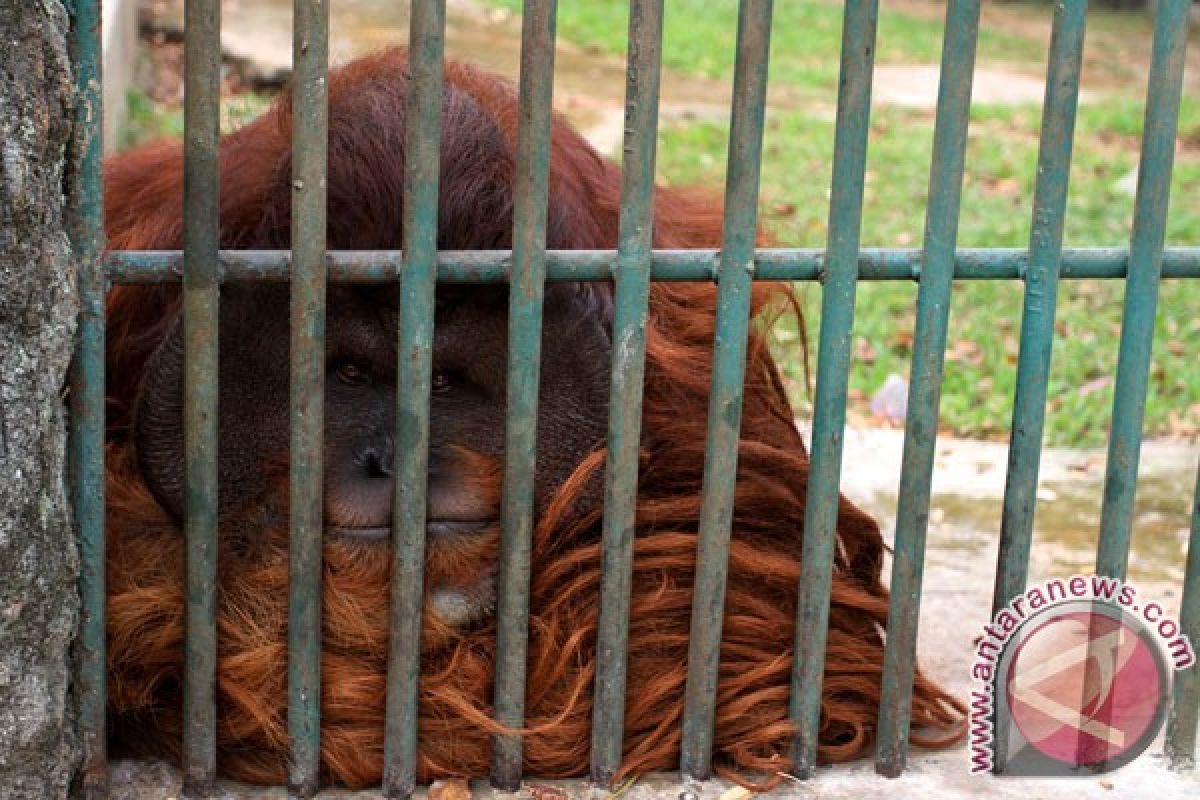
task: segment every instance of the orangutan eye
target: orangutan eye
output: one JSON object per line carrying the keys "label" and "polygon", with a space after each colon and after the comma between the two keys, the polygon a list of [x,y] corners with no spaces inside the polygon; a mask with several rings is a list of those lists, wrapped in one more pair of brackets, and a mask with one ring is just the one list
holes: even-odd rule
{"label": "orangutan eye", "polygon": [[431,380],[431,391],[435,394],[443,394],[451,390],[454,384],[449,373],[440,370],[436,370],[432,373]]}
{"label": "orangutan eye", "polygon": [[366,370],[353,362],[347,360],[338,362],[335,367],[335,373],[339,381],[347,385],[358,386],[366,384],[369,380],[369,376]]}

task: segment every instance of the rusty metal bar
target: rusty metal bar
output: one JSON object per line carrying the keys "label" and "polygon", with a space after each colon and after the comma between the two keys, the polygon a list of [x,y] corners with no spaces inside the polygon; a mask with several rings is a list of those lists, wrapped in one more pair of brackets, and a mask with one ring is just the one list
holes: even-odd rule
{"label": "rusty metal bar", "polygon": [[1055,5],[1034,199],[1029,265],[1025,275],[1025,293],[1010,444],[995,589],[992,607],[993,615],[1024,590],[1028,570],[1052,350],[1058,283],[1064,261],[1062,243],[1084,43],[1086,0],[1073,0]]}
{"label": "rusty metal bar", "polygon": [[324,0],[297,0],[294,5],[291,240],[292,250],[290,349],[290,456],[288,680],[289,786],[292,795],[306,798],[315,795],[319,785],[320,747],[322,557],[324,488],[323,484],[326,296],[326,189],[328,121],[328,3]]}
{"label": "rusty metal bar", "polygon": [[918,293],[917,314],[900,483],[876,756],[876,772],[887,777],[898,777],[906,766],[920,601],[934,457],[949,314],[980,10],[980,0],[953,0],[947,7],[924,239],[925,253]]}
{"label": "rusty metal bar", "polygon": [[184,213],[184,272],[183,311],[185,363],[184,394],[185,468],[184,527],[186,543],[186,586],[183,763],[185,793],[203,795],[212,791],[216,768],[215,701],[217,569],[218,326],[219,308],[219,201],[218,166],[220,75],[220,6],[218,0],[190,0],[185,4]]}
{"label": "rusty metal bar", "polygon": [[630,10],[622,193],[615,284],[613,332],[614,349],[611,372],[601,574],[600,613],[597,634],[597,658],[592,730],[591,778],[598,785],[609,785],[621,763],[623,738],[629,614],[631,592],[645,352],[654,211],[655,165],[664,0],[633,0]]}
{"label": "rusty metal bar", "polygon": [[[523,15],[514,196],[513,271],[509,297],[508,360],[505,461],[502,506],[502,535],[498,579],[495,720],[513,729],[523,726],[524,717],[531,545],[534,516],[534,481],[536,461],[536,431],[545,271],[545,253],[556,13],[557,0],[525,0]],[[500,735],[493,738],[491,781],[498,788],[514,790],[520,785],[524,745],[519,735]]]}
{"label": "rusty metal bar", "polygon": [[801,575],[791,693],[791,716],[797,732],[792,758],[794,775],[801,778],[811,778],[816,761],[839,494],[839,487],[855,297],[859,268],[861,223],[878,0],[851,0],[845,4],[828,241],[828,258],[824,276],[809,480],[805,510]]}
{"label": "rusty metal bar", "polygon": [[444,0],[421,0],[412,5],[406,113],[403,238],[406,257],[400,271],[400,318],[398,334],[397,404],[395,492],[392,516],[392,554],[391,617],[383,789],[388,798],[407,798],[415,791],[416,781],[419,708],[418,690],[421,647],[429,426],[437,246],[445,9]]}
{"label": "rusty metal bar", "polygon": [[99,0],[77,0],[73,3],[70,42],[76,85],[74,147],[81,160],[68,200],[67,219],[76,266],[79,292],[78,339],[70,374],[69,464],[71,497],[80,550],[79,588],[82,604],[78,648],[78,713],[82,763],[80,769],[80,793],[85,800],[99,800],[107,795],[106,699],[105,464],[105,310],[106,278],[101,256],[103,244],[101,37]]}
{"label": "rusty metal bar", "polygon": [[[1174,679],[1172,704],[1166,731],[1166,752],[1173,768],[1181,770],[1191,769],[1195,767],[1198,722],[1200,718],[1200,666],[1194,661],[1189,667],[1177,672]],[[1192,645],[1194,658],[1200,645],[1200,469],[1198,469],[1193,505],[1190,536],[1179,620],[1181,632]]]}
{"label": "rusty metal bar", "polygon": [[736,54],[720,264],[717,276],[718,286],[713,363],[692,609],[682,739],[681,771],[694,778],[708,778],[711,764],[729,547],[733,513],[742,410],[744,376],[757,228],[757,214],[773,2],[743,0],[739,6]]}
{"label": "rusty metal bar", "polygon": [[[180,251],[114,251],[103,258],[107,278],[115,284],[179,283],[182,278],[182,259]],[[383,284],[396,282],[403,260],[402,251],[330,251],[327,256],[329,282],[353,284]],[[504,283],[510,279],[512,257],[509,251],[441,251],[437,256],[438,281],[446,283]],[[1029,251],[1015,248],[959,248],[955,255],[954,280],[1020,280],[1029,270]],[[755,281],[821,281],[826,254],[820,249],[760,249],[755,252]],[[291,257],[287,251],[226,251],[219,253],[222,282],[283,282],[289,279]],[[615,279],[616,251],[552,250],[546,252],[547,282],[604,281]],[[701,282],[714,280],[720,259],[717,250],[656,250],[650,254],[652,282]],[[1129,251],[1125,248],[1064,249],[1061,260],[1061,279],[1122,280],[1127,276]],[[918,281],[921,273],[922,250],[864,248],[859,257],[859,281]],[[1164,251],[1161,277],[1171,279],[1200,278],[1200,247],[1175,247]]]}
{"label": "rusty metal bar", "polygon": [[1147,97],[1131,243],[1130,264],[1120,342],[1096,567],[1097,573],[1124,579],[1128,558],[1147,389],[1178,122],[1191,0],[1159,0]]}

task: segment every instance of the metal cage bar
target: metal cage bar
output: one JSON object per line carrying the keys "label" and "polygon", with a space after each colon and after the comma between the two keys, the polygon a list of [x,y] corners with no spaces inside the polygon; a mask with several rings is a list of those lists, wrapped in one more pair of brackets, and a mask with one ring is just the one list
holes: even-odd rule
{"label": "metal cage bar", "polygon": [[106,698],[105,463],[105,297],[107,284],[102,259],[104,209],[102,185],[102,111],[99,0],[78,0],[70,5],[72,20],[70,44],[75,70],[76,93],[75,122],[76,152],[83,156],[67,207],[67,218],[76,265],[79,294],[78,337],[70,374],[69,460],[71,500],[78,532],[80,555],[79,589],[82,603],[78,649],[78,718],[82,756],[80,790],[86,800],[107,796]]}
{"label": "metal cage bar", "polygon": [[[1172,703],[1167,725],[1166,740],[1166,752],[1173,767],[1177,769],[1191,769],[1195,767],[1198,722],[1200,718],[1200,665],[1195,664],[1175,674]],[[1188,637],[1194,650],[1200,646],[1200,468],[1198,468],[1187,557],[1179,623],[1181,632]]]}
{"label": "metal cage bar", "polygon": [[824,273],[809,481],[807,491],[792,678],[790,714],[797,731],[792,760],[796,776],[810,778],[816,762],[821,698],[838,509],[842,448],[850,366],[855,295],[859,269],[861,221],[878,7],[878,0],[850,0],[845,4],[828,238],[828,253]]}
{"label": "metal cage bar", "polygon": [[[103,262],[108,279],[119,284],[179,283],[183,275],[180,251],[121,251],[107,254]],[[512,257],[510,251],[441,251],[436,255],[439,283],[506,283],[510,278]],[[402,251],[336,251],[328,253],[329,281],[350,284],[392,284],[402,267]],[[955,280],[1020,280],[1028,272],[1029,254],[1026,249],[960,248],[955,252]],[[754,256],[756,281],[816,282],[824,278],[825,251],[820,249],[758,249]],[[219,253],[222,282],[282,282],[288,279],[291,257],[287,251],[225,251]],[[650,255],[652,282],[701,282],[714,280],[719,261],[718,251],[697,249],[693,250],[654,250]],[[613,279],[617,257],[613,251],[546,251],[547,282],[602,281]],[[1061,279],[1122,280],[1126,278],[1130,252],[1125,248],[1064,249],[1061,259]],[[865,248],[859,254],[859,281],[916,281],[920,279],[922,250]],[[1200,278],[1200,247],[1180,247],[1164,250],[1162,270],[1164,279]]]}
{"label": "metal cage bar", "polygon": [[757,230],[757,214],[773,2],[741,2],[739,6],[736,52],[721,251],[717,280],[716,321],[699,526],[690,628],[682,739],[681,771],[694,778],[706,778],[710,772],[725,595],[742,411],[744,378]]}
{"label": "metal cage bar", "polygon": [[[536,432],[545,269],[545,255],[556,12],[557,0],[526,0],[523,14],[514,195],[513,268],[509,298],[508,357],[505,454],[502,505],[502,534],[498,580],[495,712],[497,721],[513,729],[523,726],[536,451]],[[517,789],[522,775],[523,743],[519,736],[495,736],[493,742],[491,780],[498,788]]]}
{"label": "metal cage bar", "polygon": [[939,406],[948,325],[976,49],[981,5],[979,0],[955,0],[947,6],[924,240],[924,255],[917,302],[917,314],[900,481],[876,759],[877,772],[895,778],[903,771],[907,756],[922,579]]}
{"label": "metal cage bar", "polygon": [[294,7],[293,79],[291,248],[293,261],[290,286],[290,445],[288,681],[289,786],[293,795],[310,798],[317,791],[320,761],[321,637],[322,576],[326,290],[326,191],[328,119],[328,4],[323,0],[296,0]]}
{"label": "metal cage bar", "polygon": [[996,613],[1025,588],[1031,543],[1052,350],[1058,283],[1063,267],[1063,236],[1084,45],[1086,0],[1072,0],[1055,6],[1040,139],[1038,167],[1034,193],[1029,263],[1026,273],[1015,394],[992,611]]}
{"label": "metal cage bar", "polygon": [[215,670],[216,666],[217,484],[219,269],[219,188],[220,6],[218,0],[191,0],[185,5],[184,214],[184,270],[183,283],[185,484],[184,501],[186,552],[185,560],[186,586],[183,765],[186,791],[197,794],[208,793],[215,779],[216,759]]}
{"label": "metal cage bar", "polygon": [[1125,578],[1131,534],[1142,431],[1163,252],[1184,67],[1191,0],[1160,0],[1158,4],[1136,194],[1129,271],[1119,349],[1096,567],[1096,573]]}
{"label": "metal cage bar", "polygon": [[400,317],[398,331],[397,412],[395,459],[396,488],[393,505],[391,611],[385,732],[384,793],[389,798],[409,797],[416,788],[420,661],[423,600],[427,476],[436,271],[445,12],[445,0],[424,0],[413,4],[410,23],[409,84],[406,113],[403,230],[404,258],[400,272]]}
{"label": "metal cage bar", "polygon": [[592,728],[591,777],[599,786],[610,783],[622,760],[628,634],[644,376],[644,368],[654,212],[655,166],[664,0],[633,0],[630,8],[622,183],[614,297],[613,341],[619,343],[612,355],[602,543],[600,606],[597,636],[595,691]]}

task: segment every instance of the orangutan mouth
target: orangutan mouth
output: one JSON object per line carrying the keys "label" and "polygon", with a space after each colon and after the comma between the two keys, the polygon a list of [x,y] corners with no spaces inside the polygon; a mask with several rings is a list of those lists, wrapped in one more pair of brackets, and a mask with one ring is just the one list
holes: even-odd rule
{"label": "orangutan mouth", "polygon": [[[429,519],[426,523],[426,535],[432,538],[451,538],[476,534],[492,524],[492,520]],[[392,532],[391,524],[382,526],[334,526],[327,530],[332,535],[359,541],[382,542],[390,540]]]}

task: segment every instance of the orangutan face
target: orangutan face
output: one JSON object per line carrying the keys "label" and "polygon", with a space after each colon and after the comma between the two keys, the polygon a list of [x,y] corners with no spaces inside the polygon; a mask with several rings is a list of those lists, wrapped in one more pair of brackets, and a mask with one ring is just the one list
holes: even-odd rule
{"label": "orangutan face", "polygon": [[[426,531],[430,548],[459,543],[496,526],[504,447],[507,346],[507,287],[446,286],[439,288],[434,339]],[[397,293],[394,289],[330,287],[328,299],[325,445],[325,535],[383,547],[390,539],[394,481],[396,415]],[[284,286],[230,286],[223,291],[221,302],[218,465],[220,514],[245,520],[245,511],[278,490],[278,473],[263,466],[287,464],[289,405],[288,295]],[[607,408],[610,342],[602,292],[579,286],[555,286],[546,294],[538,426],[536,504],[543,506],[584,457],[603,444]],[[180,322],[149,363],[139,400],[135,428],[136,444],[146,481],[160,503],[177,518],[182,516],[184,491],[182,408],[183,386],[183,334]],[[449,609],[462,598],[442,597]],[[478,566],[490,576],[491,564]]]}

